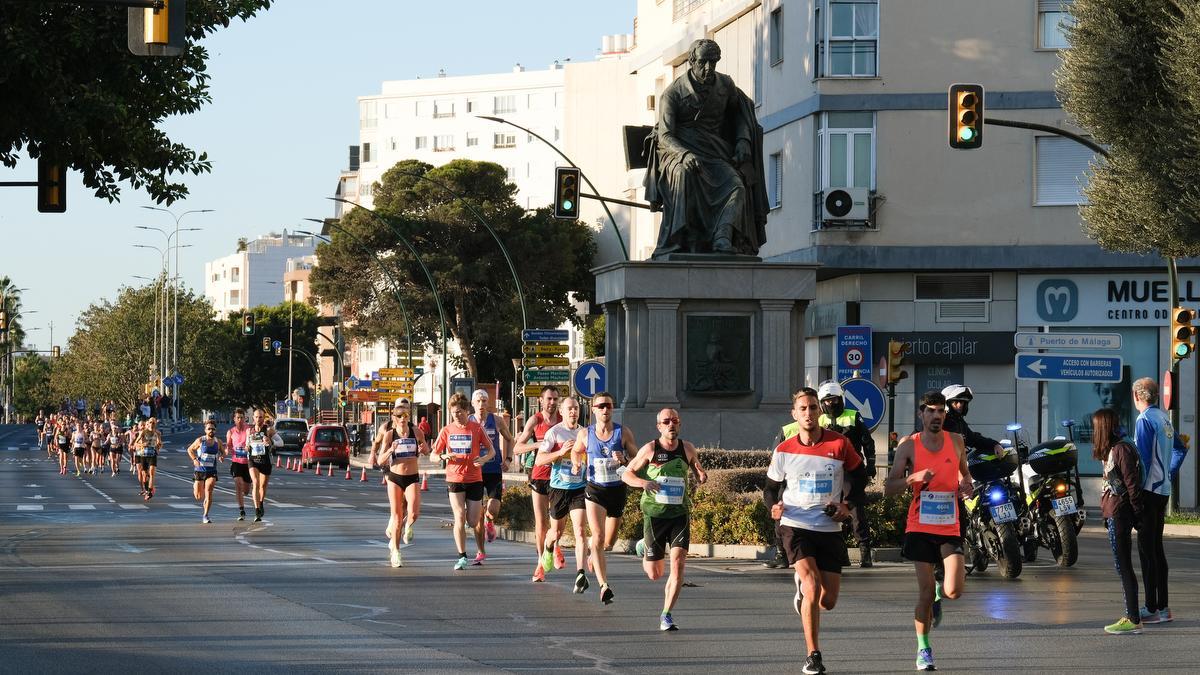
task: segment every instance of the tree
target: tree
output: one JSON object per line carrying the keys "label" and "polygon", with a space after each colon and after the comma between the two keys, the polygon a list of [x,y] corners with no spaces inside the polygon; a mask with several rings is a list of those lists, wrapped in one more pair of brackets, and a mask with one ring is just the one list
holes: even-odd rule
{"label": "tree", "polygon": [[586,358],[593,358],[605,356],[606,320],[604,315],[598,315],[600,316],[590,317],[584,330],[583,337],[583,345]]}
{"label": "tree", "polygon": [[1195,56],[1200,45],[1200,11],[1195,4],[1166,0],[1076,0],[1069,7],[1076,24],[1068,31],[1071,48],[1062,52],[1062,64],[1056,74],[1059,99],[1078,124],[1109,148],[1109,158],[1095,166],[1085,191],[1089,202],[1081,207],[1086,233],[1107,250],[1160,254],[1166,257],[1188,257],[1200,254],[1200,187],[1200,140],[1195,131],[1200,123],[1200,67]]}
{"label": "tree", "polygon": [[83,182],[98,197],[114,201],[120,196],[119,181],[147,192],[155,201],[168,204],[188,195],[184,183],[168,181],[172,174],[197,174],[212,170],[207,155],[172,141],[161,128],[168,116],[193,113],[210,100],[207,50],[199,42],[237,18],[244,21],[270,6],[272,0],[189,0],[187,7],[187,49],[179,57],[153,58],[135,56],[127,50],[127,9],[84,3],[0,2],[0,26],[4,26],[0,47],[0,135],[0,163],[14,167],[23,148],[34,158],[47,155],[82,173]]}
{"label": "tree", "polygon": [[[556,327],[566,321],[578,321],[572,297],[582,301],[592,297],[594,281],[589,269],[596,249],[591,230],[584,223],[553,220],[548,209],[527,212],[514,202],[515,186],[506,182],[505,168],[493,163],[459,159],[437,168],[415,160],[404,160],[388,170],[373,188],[378,218],[362,209],[352,209],[338,225],[354,234],[352,238],[334,228],[331,243],[318,246],[318,264],[311,276],[312,291],[325,303],[341,305],[352,336],[359,339],[388,338],[394,347],[406,344],[402,312],[392,293],[395,283],[411,318],[414,348],[435,345],[439,338],[438,312],[426,277],[412,256],[380,218],[392,223],[415,246],[431,273],[443,303],[451,338],[459,346],[466,371],[479,380],[500,379],[511,372],[511,357],[520,353],[521,312],[511,272],[495,241],[463,202],[441,186],[466,197],[490,224],[513,255],[525,297],[530,328]],[[392,278],[380,271],[382,265]]]}
{"label": "tree", "polygon": [[48,411],[56,409],[55,400],[50,384],[51,374],[51,366],[48,359],[39,354],[27,354],[15,361],[13,404],[15,412],[20,416],[34,417],[39,410]]}
{"label": "tree", "polygon": [[[236,377],[226,395],[227,405],[268,407],[272,408],[275,401],[288,398],[288,340],[289,306],[293,313],[293,344],[296,351],[293,360],[292,387],[303,386],[318,379],[309,359],[300,352],[313,356],[317,337],[317,311],[311,306],[298,302],[285,302],[275,306],[259,306],[252,309],[255,317],[256,333],[252,336],[241,336],[242,318],[246,312],[232,314],[224,324],[238,338],[230,348],[237,356]],[[282,342],[282,356],[276,356],[274,350],[267,352],[262,351],[262,341],[265,337]],[[307,391],[308,396],[312,397],[312,391]]]}

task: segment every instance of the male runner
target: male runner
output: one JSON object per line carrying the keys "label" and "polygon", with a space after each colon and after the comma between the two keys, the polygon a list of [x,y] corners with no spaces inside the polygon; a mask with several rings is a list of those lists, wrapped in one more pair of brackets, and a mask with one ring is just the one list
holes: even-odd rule
{"label": "male runner", "polygon": [[136,446],[139,450],[140,457],[143,494],[144,500],[148,501],[153,498],[158,452],[162,445],[162,439],[156,427],[157,420],[151,417],[139,432]]}
{"label": "male runner", "polygon": [[664,570],[664,559],[669,553],[671,568],[664,592],[663,609],[660,616],[660,631],[679,630],[672,617],[672,611],[683,583],[685,563],[690,541],[690,499],[687,480],[690,473],[698,484],[706,482],[707,476],[700,464],[698,452],[692,443],[679,439],[680,418],[676,410],[664,407],[655,417],[660,436],[643,446],[630,462],[621,477],[626,484],[643,490],[640,506],[643,513],[643,537],[638,543],[639,554],[643,556],[643,568],[650,580],[655,581],[662,577]]}
{"label": "male runner", "polygon": [[250,475],[247,443],[251,428],[246,423],[246,413],[241,407],[234,410],[234,425],[227,431],[226,442],[227,452],[230,456],[231,468],[230,472],[235,484],[235,493],[239,509],[239,521],[245,521],[244,497],[249,494],[252,484],[252,480]]}
{"label": "male runner", "polygon": [[579,431],[575,444],[576,452],[585,447],[587,453],[586,478],[586,507],[591,535],[590,546],[594,571],[601,586],[601,601],[608,605],[614,600],[614,594],[608,583],[604,551],[611,549],[615,542],[626,502],[627,487],[620,476],[627,458],[637,454],[637,448],[631,431],[613,422],[612,416],[615,404],[615,398],[608,392],[599,392],[592,397],[594,423]]}
{"label": "male runner", "polygon": [[563,532],[566,519],[569,514],[575,541],[575,553],[577,572],[574,588],[574,593],[583,593],[589,586],[585,572],[588,544],[584,529],[586,518],[585,499],[586,481],[582,472],[573,471],[570,455],[573,451],[578,433],[579,403],[571,397],[564,397],[559,406],[559,413],[563,421],[547,431],[535,460],[535,466],[550,466],[550,527],[546,539],[547,544],[542,551],[542,572],[548,572],[554,565],[554,550]]}
{"label": "male runner", "polygon": [[[549,429],[562,421],[557,409],[560,395],[558,388],[550,384],[542,387],[539,397],[540,411],[531,416],[518,436],[515,445],[515,452],[526,457],[524,465],[529,471],[529,480],[535,525],[535,550],[538,557],[532,577],[532,582],[543,582],[544,572],[541,562],[541,556],[545,546],[547,510],[551,469],[549,465],[534,466],[539,447]],[[555,567],[559,569],[565,567],[565,558],[555,540]]]}
{"label": "male runner", "polygon": [[211,520],[209,516],[214,488],[218,478],[216,463],[221,460],[221,455],[226,453],[216,435],[215,423],[211,422],[206,423],[204,435],[197,439],[187,448],[187,452],[194,464],[194,498],[198,501],[203,500],[203,509],[202,524],[210,524]]}
{"label": "male runner", "polygon": [[[816,390],[805,387],[793,395],[792,417],[798,424],[797,434],[778,445],[772,453],[763,497],[773,519],[778,520],[778,539],[794,574],[796,589],[794,608],[801,618],[808,655],[802,667],[802,673],[825,673],[819,642],[820,610],[834,610],[839,595],[842,568],[849,564],[840,523],[850,518],[851,509],[862,502],[868,478],[864,462],[846,437],[819,425],[820,407]],[[847,477],[851,485],[848,496],[842,494]]]}
{"label": "male runner", "polygon": [[253,413],[253,426],[247,438],[248,466],[253,492],[252,496],[255,506],[255,522],[261,522],[265,513],[265,495],[272,469],[271,460],[274,444],[275,430],[266,418],[264,410],[258,407]]}
{"label": "male runner", "polygon": [[493,519],[499,514],[503,485],[503,473],[507,468],[512,459],[514,440],[512,433],[502,419],[488,411],[489,395],[484,389],[473,391],[472,402],[475,412],[468,418],[480,424],[489,438],[495,451],[494,457],[482,467],[482,474],[485,491],[482,516],[475,528],[475,537],[477,545],[477,555],[472,564],[480,565],[486,557],[485,541],[490,542],[495,540],[496,534]]}
{"label": "male runner", "polygon": [[[433,459],[437,461],[446,460],[446,483],[454,516],[453,535],[460,556],[453,569],[462,570],[468,566],[466,554],[466,527],[474,528],[479,518],[484,489],[481,468],[495,453],[490,440],[478,423],[469,420],[469,403],[464,395],[457,393],[450,397],[447,406],[451,415],[451,421],[441,429],[433,448]],[[486,455],[481,452],[482,447],[487,449]]]}
{"label": "male runner", "polygon": [[[916,670],[921,671],[936,671],[929,639],[930,630],[941,623],[941,600],[960,598],[965,580],[965,569],[960,526],[959,498],[970,498],[973,491],[963,437],[943,429],[947,406],[945,396],[937,391],[929,391],[922,396],[919,409],[923,430],[906,438],[897,447],[892,468],[884,485],[885,495],[897,495],[911,488],[912,495],[901,556],[913,561],[918,582],[918,597],[914,613],[914,623],[917,639]],[[944,586],[935,582],[934,567],[940,561],[944,566]]]}

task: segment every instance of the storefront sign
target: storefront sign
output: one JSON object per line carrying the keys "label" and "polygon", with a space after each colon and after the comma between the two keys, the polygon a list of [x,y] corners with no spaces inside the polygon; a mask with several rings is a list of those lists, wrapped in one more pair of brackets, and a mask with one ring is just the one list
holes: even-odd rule
{"label": "storefront sign", "polygon": [[905,363],[926,364],[1012,364],[1015,352],[1012,332],[979,332],[975,333],[947,332],[895,333],[877,330],[873,336],[874,353],[886,354],[888,340],[898,340],[906,343]]}
{"label": "storefront sign", "polygon": [[1169,321],[1169,312],[1174,304],[1195,308],[1200,305],[1200,275],[1180,275],[1177,303],[1170,303],[1169,284],[1165,275],[1133,274],[1106,275],[1020,275],[1018,282],[1018,325],[1023,326],[1052,325],[1079,326],[1164,325]]}

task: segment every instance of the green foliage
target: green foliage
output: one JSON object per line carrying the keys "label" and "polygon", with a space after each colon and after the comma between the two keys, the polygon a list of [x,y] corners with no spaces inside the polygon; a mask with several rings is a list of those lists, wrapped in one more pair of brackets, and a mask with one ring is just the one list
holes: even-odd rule
{"label": "green foliage", "polygon": [[1200,190],[1200,138],[1194,131],[1200,124],[1200,67],[1195,56],[1200,46],[1200,10],[1195,3],[1180,3],[1173,0],[1077,0],[1069,6],[1076,23],[1068,35],[1072,48],[1061,52],[1062,64],[1056,74],[1058,95],[1066,111],[1099,142],[1109,147],[1109,158],[1097,165],[1085,191],[1089,203],[1081,207],[1086,233],[1107,250],[1142,253],[1158,253],[1169,258],[1200,255]]}
{"label": "green foliage", "polygon": [[604,314],[588,318],[583,334],[583,342],[585,357],[589,359],[604,356],[605,352],[606,320]]}
{"label": "green foliage", "polygon": [[48,357],[36,354],[27,354],[15,360],[13,406],[17,414],[30,417],[36,416],[38,410],[51,410],[56,408],[53,393],[50,386],[51,366]]}
{"label": "green foliage", "polygon": [[[866,509],[875,547],[897,547],[901,545],[906,523],[910,499],[908,494],[885,497],[881,492],[868,492]],[[848,546],[858,545],[848,523],[843,528]]]}
{"label": "green foliage", "polygon": [[502,494],[500,510],[495,519],[498,523],[512,529],[525,530],[532,530],[534,526],[534,517],[531,498],[531,490],[527,482],[511,486],[506,485]]}
{"label": "green foliage", "polygon": [[[241,336],[243,312],[231,314],[221,325],[225,335],[234,337],[231,349],[236,357],[236,376],[225,394],[228,406],[266,406],[286,397],[288,390],[288,329],[290,316],[293,328],[292,342],[295,350],[292,361],[292,387],[304,386],[317,378],[310,360],[299,351],[314,357],[318,317],[315,307],[299,302],[285,302],[275,306],[259,306],[249,310],[255,315],[255,335]],[[262,350],[262,338],[281,341],[283,346],[280,356]]]}
{"label": "green foliage", "polygon": [[44,154],[63,161],[82,174],[83,182],[98,197],[114,201],[119,197],[118,181],[146,191],[156,202],[171,203],[188,195],[183,182],[168,182],[172,174],[199,174],[212,170],[208,156],[171,140],[162,129],[169,116],[194,113],[209,100],[208,52],[199,42],[237,18],[244,21],[270,6],[272,0],[189,0],[186,52],[178,57],[152,58],[135,56],[127,50],[126,8],[82,3],[5,2],[0,4],[4,39],[0,39],[0,129],[0,162],[12,168],[25,147],[34,158]]}
{"label": "green foliage", "polygon": [[712,469],[730,469],[753,468],[764,469],[769,466],[771,455],[771,450],[728,450],[713,448],[699,448],[699,458],[702,466],[711,473]]}
{"label": "green foliage", "polygon": [[1188,525],[1196,526],[1200,524],[1200,513],[1193,511],[1177,511],[1165,517],[1165,523],[1169,524]]}
{"label": "green foliage", "polygon": [[516,188],[507,182],[504,168],[494,163],[457,160],[436,168],[415,160],[404,160],[388,170],[374,187],[376,216],[363,209],[352,209],[331,232],[332,243],[318,245],[319,264],[311,274],[312,291],[325,303],[341,305],[352,337],[363,339],[387,338],[395,345],[404,345],[410,328],[415,349],[440,342],[439,311],[424,272],[396,232],[411,242],[430,272],[441,300],[451,338],[461,349],[466,370],[481,381],[504,379],[512,373],[511,358],[520,353],[521,310],[510,269],[497,244],[473,211],[488,222],[514,258],[528,313],[528,327],[552,327],[576,319],[571,297],[590,299],[594,282],[589,270],[595,249],[591,231],[580,223],[555,221],[545,208],[529,214],[512,200]]}
{"label": "green foliage", "polygon": [[705,485],[706,489],[725,494],[752,493],[761,493],[765,486],[766,478],[766,468],[707,469],[708,479]]}
{"label": "green foliage", "polygon": [[691,540],[715,544],[767,545],[773,543],[774,524],[760,496],[724,494],[702,488],[695,493],[691,521]]}

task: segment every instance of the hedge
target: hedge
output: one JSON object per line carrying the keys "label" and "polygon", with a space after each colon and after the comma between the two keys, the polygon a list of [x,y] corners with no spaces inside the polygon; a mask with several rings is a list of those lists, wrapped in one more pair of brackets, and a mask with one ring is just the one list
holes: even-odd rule
{"label": "hedge", "polygon": [[771,454],[771,450],[727,450],[712,448],[698,448],[700,463],[706,471],[710,472],[715,469],[765,468],[769,466]]}

